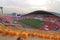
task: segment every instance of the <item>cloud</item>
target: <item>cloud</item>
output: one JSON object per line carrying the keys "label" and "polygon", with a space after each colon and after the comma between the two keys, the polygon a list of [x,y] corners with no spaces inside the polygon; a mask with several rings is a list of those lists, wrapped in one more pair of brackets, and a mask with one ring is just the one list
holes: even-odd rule
{"label": "cloud", "polygon": [[28,6],[25,2],[24,4],[24,0],[1,0],[0,2],[0,6],[4,7],[4,13],[10,13],[14,12],[19,13],[24,13],[25,11],[25,14],[27,10],[28,12],[28,9],[27,8],[31,6]]}
{"label": "cloud", "polygon": [[[0,6],[4,7],[4,13],[14,13],[12,12],[21,13],[26,13],[36,10],[43,10],[52,11],[60,13],[60,0],[45,0],[47,1],[46,4],[42,5],[38,4],[40,5],[33,5],[29,4],[27,0],[0,0]],[[31,0],[31,1],[32,1],[33,0]]]}
{"label": "cloud", "polygon": [[51,2],[47,5],[51,8],[50,12],[51,11],[55,12],[60,13],[60,1],[58,0],[52,0],[48,1]]}

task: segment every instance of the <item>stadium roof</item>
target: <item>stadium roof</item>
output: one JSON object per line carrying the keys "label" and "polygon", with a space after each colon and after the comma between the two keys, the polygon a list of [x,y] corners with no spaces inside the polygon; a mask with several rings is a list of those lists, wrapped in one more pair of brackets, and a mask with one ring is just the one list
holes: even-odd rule
{"label": "stadium roof", "polygon": [[60,14],[53,12],[46,11],[38,10],[39,11],[34,11],[24,15],[35,14],[42,14],[53,15],[60,17]]}

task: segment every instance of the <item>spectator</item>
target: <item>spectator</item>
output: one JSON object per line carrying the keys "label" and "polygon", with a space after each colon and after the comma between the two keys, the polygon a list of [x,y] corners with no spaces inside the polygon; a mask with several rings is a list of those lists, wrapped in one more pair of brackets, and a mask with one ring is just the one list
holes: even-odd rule
{"label": "spectator", "polygon": [[17,40],[24,40],[20,37],[18,37]]}

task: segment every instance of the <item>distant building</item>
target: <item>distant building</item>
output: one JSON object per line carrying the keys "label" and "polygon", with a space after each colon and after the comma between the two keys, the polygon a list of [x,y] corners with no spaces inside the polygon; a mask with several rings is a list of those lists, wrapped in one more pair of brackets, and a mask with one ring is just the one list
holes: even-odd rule
{"label": "distant building", "polygon": [[22,16],[19,14],[17,14],[17,16]]}
{"label": "distant building", "polygon": [[18,15],[16,13],[12,13],[12,16],[15,17]]}

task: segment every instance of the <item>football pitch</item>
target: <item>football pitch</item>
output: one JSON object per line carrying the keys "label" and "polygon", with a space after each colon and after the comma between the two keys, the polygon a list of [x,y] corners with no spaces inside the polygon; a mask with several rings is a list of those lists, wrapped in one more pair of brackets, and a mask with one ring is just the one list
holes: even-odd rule
{"label": "football pitch", "polygon": [[29,25],[36,27],[40,27],[44,22],[44,21],[33,19],[26,19],[22,20],[19,20],[19,22],[22,22]]}

